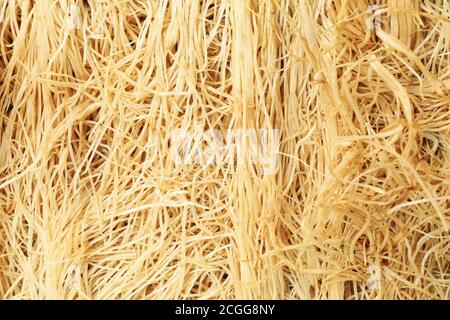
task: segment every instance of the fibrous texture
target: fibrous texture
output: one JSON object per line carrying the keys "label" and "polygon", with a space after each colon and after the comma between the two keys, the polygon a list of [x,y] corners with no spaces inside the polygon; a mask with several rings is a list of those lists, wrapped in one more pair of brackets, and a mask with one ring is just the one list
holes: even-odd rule
{"label": "fibrous texture", "polygon": [[[84,1],[0,0],[0,299],[382,299],[446,299],[449,291],[450,159],[450,7],[448,0],[386,0],[382,1],[322,0],[90,0]],[[170,155],[173,150],[172,133],[180,129],[200,138],[206,130],[280,130],[276,172],[263,172],[261,163],[248,161],[176,162]]]}

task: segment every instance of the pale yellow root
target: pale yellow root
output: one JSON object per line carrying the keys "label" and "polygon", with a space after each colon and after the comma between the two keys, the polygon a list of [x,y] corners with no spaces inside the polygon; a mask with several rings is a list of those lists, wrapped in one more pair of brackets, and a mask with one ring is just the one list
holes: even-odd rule
{"label": "pale yellow root", "polygon": [[[440,299],[449,295],[450,203],[450,7],[448,0],[378,0],[379,20],[369,14],[367,1],[301,0],[198,0],[106,1],[0,0],[0,299]],[[205,130],[280,129],[278,172],[264,175],[259,163],[176,164],[170,159],[172,133],[179,128],[193,132],[199,127]],[[72,23],[77,9],[82,21]]]}

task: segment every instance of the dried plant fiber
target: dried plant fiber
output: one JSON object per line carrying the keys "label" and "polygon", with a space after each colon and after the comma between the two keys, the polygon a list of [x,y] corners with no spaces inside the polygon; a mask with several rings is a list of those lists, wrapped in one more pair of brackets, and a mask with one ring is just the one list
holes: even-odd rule
{"label": "dried plant fiber", "polygon": [[[66,0],[0,0],[0,299],[447,299],[449,293],[450,197],[450,7],[449,0],[385,0],[381,1],[325,0]],[[194,132],[199,125],[202,130],[280,130],[277,170],[272,174],[261,174],[260,163],[177,164],[170,158],[172,133],[179,128]]]}

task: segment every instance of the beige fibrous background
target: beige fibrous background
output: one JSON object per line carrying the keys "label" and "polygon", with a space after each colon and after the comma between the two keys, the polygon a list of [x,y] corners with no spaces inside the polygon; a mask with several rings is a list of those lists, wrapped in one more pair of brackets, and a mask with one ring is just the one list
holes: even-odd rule
{"label": "beige fibrous background", "polygon": [[[84,1],[0,0],[0,299],[447,299],[449,293],[450,197],[450,7],[449,0],[387,0],[383,1],[323,0],[90,0]],[[192,132],[199,126],[204,130],[280,130],[277,170],[272,174],[263,174],[259,163],[175,163],[170,157],[172,132],[180,128]]]}

